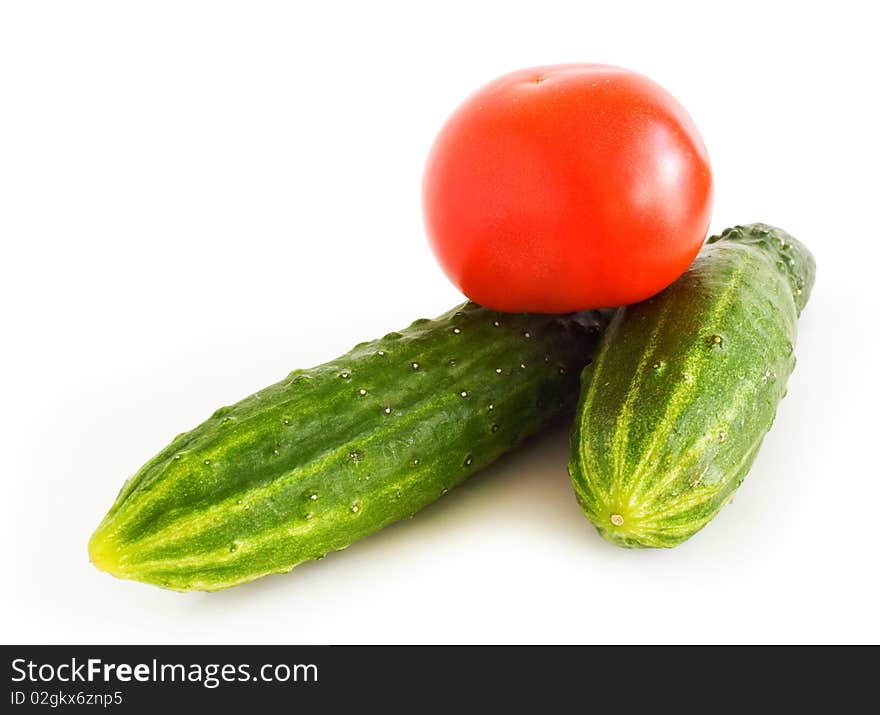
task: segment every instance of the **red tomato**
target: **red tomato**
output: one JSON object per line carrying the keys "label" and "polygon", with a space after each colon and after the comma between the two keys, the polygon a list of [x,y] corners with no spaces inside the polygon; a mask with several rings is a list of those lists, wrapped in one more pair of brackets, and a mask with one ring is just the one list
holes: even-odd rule
{"label": "red tomato", "polygon": [[445,123],[431,150],[424,175],[423,196],[426,229],[435,254],[450,279],[467,297],[484,306],[503,311],[560,312],[628,304],[642,300],[667,287],[689,266],[705,238],[711,214],[712,180],[707,151],[691,118],[672,96],[648,78],[620,68],[593,64],[573,64],[524,69],[496,79],[469,97]]}

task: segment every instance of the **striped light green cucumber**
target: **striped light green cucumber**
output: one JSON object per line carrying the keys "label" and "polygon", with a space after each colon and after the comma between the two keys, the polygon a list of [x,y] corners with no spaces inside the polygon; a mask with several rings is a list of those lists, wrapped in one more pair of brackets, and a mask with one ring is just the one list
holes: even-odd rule
{"label": "striped light green cucumber", "polygon": [[129,479],[88,545],[93,564],[115,575],[177,590],[217,590],[278,572],[287,572],[301,562],[319,558],[418,511],[522,441],[560,413],[573,410],[577,400],[579,373],[592,356],[605,321],[595,312],[559,316],[498,314],[468,303],[434,320],[418,320],[405,330],[355,347],[351,352],[322,366],[300,371],[230,407],[221,408],[207,421],[177,438]]}
{"label": "striped light green cucumber", "polygon": [[747,473],[772,422],[795,362],[796,321],[808,298],[814,280],[815,262],[805,247],[783,231],[763,223],[726,229],[721,235],[710,238],[689,270],[667,290],[642,303],[619,310],[609,326],[595,361],[585,369],[571,443],[570,472],[577,498],[588,518],[608,541],[627,547],[673,547],[703,528],[730,498]]}

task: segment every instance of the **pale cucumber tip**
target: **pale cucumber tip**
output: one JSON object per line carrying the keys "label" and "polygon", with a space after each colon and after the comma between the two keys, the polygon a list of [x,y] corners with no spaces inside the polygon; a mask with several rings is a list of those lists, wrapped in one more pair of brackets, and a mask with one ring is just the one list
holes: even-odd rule
{"label": "pale cucumber tip", "polygon": [[195,590],[208,592],[220,590],[244,581],[196,582],[184,572],[171,575],[165,574],[159,575],[148,566],[138,563],[133,553],[118,542],[112,535],[112,530],[105,521],[93,534],[88,543],[88,551],[89,559],[96,568],[120,579],[135,581],[177,592],[187,592]]}
{"label": "pale cucumber tip", "polygon": [[654,546],[640,530],[638,521],[627,509],[619,508],[610,508],[598,518],[592,520],[594,525],[602,537],[611,543],[624,548],[645,548]]}
{"label": "pale cucumber tip", "polygon": [[576,499],[588,521],[595,527],[601,537],[610,543],[623,548],[635,549],[650,548],[670,548],[680,544],[692,535],[693,531],[686,533],[679,529],[669,529],[657,524],[656,514],[651,509],[651,504],[635,495],[622,497],[591,489],[590,484],[581,479],[576,463],[569,465],[569,472],[572,478]]}
{"label": "pale cucumber tip", "polygon": [[651,548],[672,548],[688,538],[665,533],[655,525],[647,523],[639,511],[638,505],[608,505],[602,504],[599,509],[591,509],[587,514],[590,521],[605,540],[619,547],[632,549]]}
{"label": "pale cucumber tip", "polygon": [[125,572],[121,563],[121,555],[118,546],[100,527],[91,537],[88,544],[88,550],[90,561],[99,569],[119,578],[131,578]]}

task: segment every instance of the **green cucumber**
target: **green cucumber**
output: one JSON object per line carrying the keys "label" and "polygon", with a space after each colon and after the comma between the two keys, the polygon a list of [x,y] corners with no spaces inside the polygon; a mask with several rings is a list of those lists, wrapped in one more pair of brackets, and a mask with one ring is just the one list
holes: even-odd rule
{"label": "green cucumber", "polygon": [[587,517],[607,540],[625,547],[673,547],[703,528],[730,498],[747,473],[772,422],[795,362],[796,321],[808,298],[814,280],[815,262],[806,248],[782,230],[761,224],[735,227],[709,239],[692,266],[669,288],[643,303],[620,309],[610,323],[594,363],[584,369],[572,438],[569,471],[578,500]]}
{"label": "green cucumber", "polygon": [[302,562],[320,558],[418,511],[503,454],[558,415],[575,408],[579,373],[592,356],[605,322],[599,312],[556,316],[495,313],[468,303],[432,321],[418,320],[407,329],[358,346],[340,358],[308,370],[294,371],[284,380],[216,413],[203,424],[181,435],[142,468],[125,486],[88,544],[93,564],[117,576],[177,590],[217,590],[290,569]]}

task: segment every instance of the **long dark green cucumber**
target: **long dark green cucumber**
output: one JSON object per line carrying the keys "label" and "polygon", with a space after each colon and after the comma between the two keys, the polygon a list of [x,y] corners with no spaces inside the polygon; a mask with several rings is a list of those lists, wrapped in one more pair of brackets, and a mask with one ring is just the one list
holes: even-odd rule
{"label": "long dark green cucumber", "polygon": [[412,515],[576,404],[579,372],[592,357],[604,322],[596,312],[560,316],[499,314],[467,303],[437,319],[416,321],[408,329],[359,346],[340,358],[309,370],[295,371],[284,380],[232,406],[222,408],[200,426],[179,436],[129,480],[89,543],[90,560],[111,574],[178,590],[216,590],[294,568],[300,562],[320,558],[394,522]]}
{"label": "long dark green cucumber", "polygon": [[570,472],[577,498],[587,516],[606,539],[625,547],[670,547],[681,543],[707,524],[727,501],[746,475],[771,424],[795,363],[796,320],[807,301],[814,281],[815,263],[805,247],[783,231],[763,224],[727,228],[720,236],[711,237],[690,269],[670,287],[648,301],[619,310],[609,326],[595,361],[583,371],[581,397],[572,434]]}

